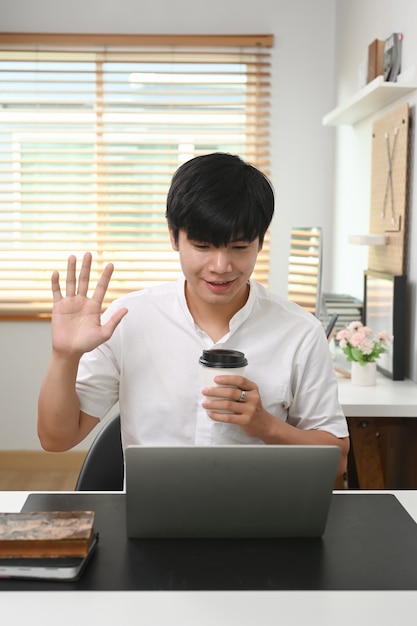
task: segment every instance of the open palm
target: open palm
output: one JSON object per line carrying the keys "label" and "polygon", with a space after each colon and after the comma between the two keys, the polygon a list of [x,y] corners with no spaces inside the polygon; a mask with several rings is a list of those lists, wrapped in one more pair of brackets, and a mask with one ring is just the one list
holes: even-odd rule
{"label": "open palm", "polygon": [[52,314],[52,341],[54,350],[69,356],[80,356],[84,353],[92,350],[110,338],[118,324],[127,312],[127,309],[119,309],[105,324],[101,323],[102,304],[113,272],[113,264],[108,264],[104,269],[91,298],[87,296],[89,284],[92,258],[90,253],[86,253],[83,258],[82,264],[77,285],[75,256],[70,256],[67,263],[66,293],[64,297],[61,291],[58,272],[54,272],[52,276],[53,307]]}

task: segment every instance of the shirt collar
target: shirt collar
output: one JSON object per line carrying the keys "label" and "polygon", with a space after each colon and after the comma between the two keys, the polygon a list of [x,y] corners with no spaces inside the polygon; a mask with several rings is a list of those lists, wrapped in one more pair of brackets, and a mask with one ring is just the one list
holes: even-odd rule
{"label": "shirt collar", "polygon": [[[229,326],[231,331],[242,324],[250,316],[257,298],[256,291],[257,293],[257,284],[252,280],[248,280],[249,288],[249,296],[244,306],[239,310],[235,314],[231,319]],[[181,276],[177,282],[177,293],[181,307],[183,310],[185,315],[192,325],[194,326],[194,321],[188,308],[185,296],[185,277]]]}

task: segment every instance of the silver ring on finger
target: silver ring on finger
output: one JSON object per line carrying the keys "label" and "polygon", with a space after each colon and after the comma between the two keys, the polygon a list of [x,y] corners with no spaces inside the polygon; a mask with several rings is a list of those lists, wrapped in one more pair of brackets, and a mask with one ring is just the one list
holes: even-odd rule
{"label": "silver ring on finger", "polygon": [[246,396],[246,392],[245,390],[241,390],[241,394],[239,399],[238,402],[245,402]]}

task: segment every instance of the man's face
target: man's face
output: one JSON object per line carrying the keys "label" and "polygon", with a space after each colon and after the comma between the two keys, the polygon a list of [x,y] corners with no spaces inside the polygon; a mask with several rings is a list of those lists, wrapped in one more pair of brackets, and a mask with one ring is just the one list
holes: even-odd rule
{"label": "man's face", "polygon": [[177,244],[170,230],[171,241],[173,248],[179,252],[181,266],[186,280],[187,296],[198,299],[208,304],[228,304],[238,300],[241,307],[247,296],[246,284],[253,271],[258,254],[261,249],[258,238],[251,242],[241,241],[230,242],[227,246],[217,247],[209,243],[189,240],[185,231],[180,230]]}

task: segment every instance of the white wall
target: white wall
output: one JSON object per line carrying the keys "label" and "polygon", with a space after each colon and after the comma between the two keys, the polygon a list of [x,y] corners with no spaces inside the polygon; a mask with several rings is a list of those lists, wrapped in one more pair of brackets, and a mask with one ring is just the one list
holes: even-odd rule
{"label": "white wall", "polygon": [[[333,285],[334,291],[344,291],[362,297],[363,291],[363,271],[367,266],[367,249],[347,244],[347,235],[369,232],[370,183],[372,122],[390,109],[380,111],[353,127],[339,127],[335,132],[336,139],[335,178],[335,218],[333,226],[333,234],[335,247]],[[402,71],[417,65],[417,3],[407,0],[336,0],[336,27],[335,31],[336,49],[336,100],[335,104],[345,104],[358,89],[358,74],[361,63],[367,60],[368,44],[376,38],[385,40],[392,32],[400,32],[404,34],[402,61]],[[417,212],[416,195],[413,191],[410,196],[408,235],[408,255],[407,266],[408,282],[406,331],[408,336],[406,374],[417,383],[416,294],[417,270],[417,251],[416,247],[417,227],[416,218]],[[415,171],[417,167],[415,133],[413,120],[410,144],[411,190],[417,179]],[[414,121],[417,91],[397,102],[409,102]]]}

